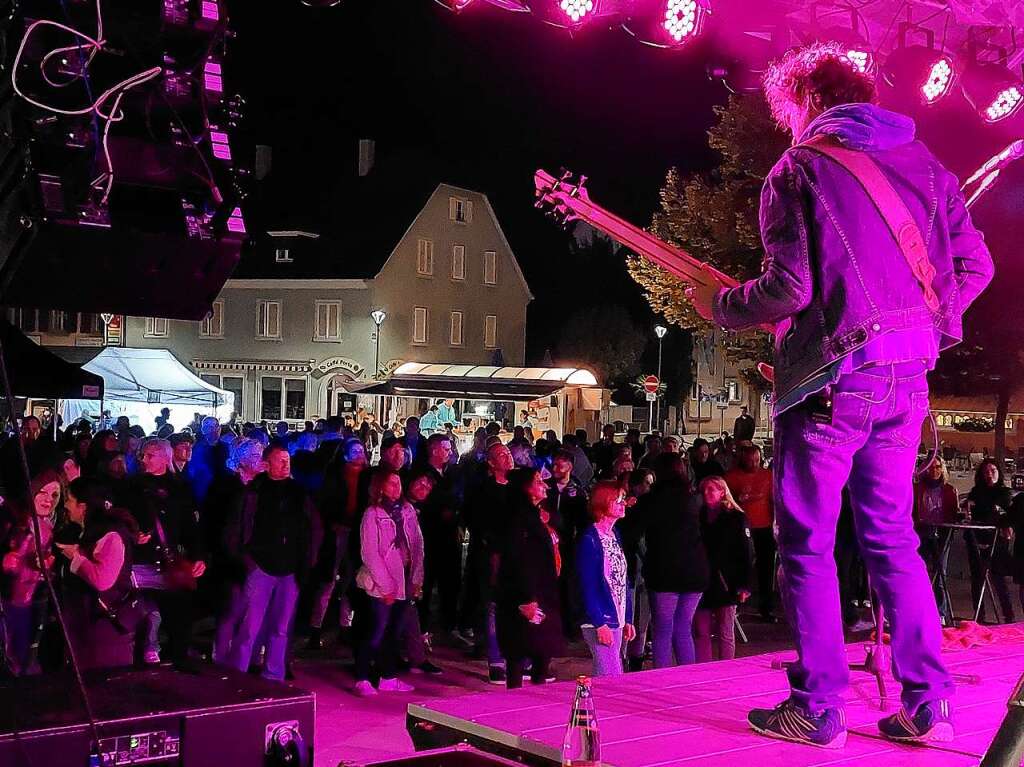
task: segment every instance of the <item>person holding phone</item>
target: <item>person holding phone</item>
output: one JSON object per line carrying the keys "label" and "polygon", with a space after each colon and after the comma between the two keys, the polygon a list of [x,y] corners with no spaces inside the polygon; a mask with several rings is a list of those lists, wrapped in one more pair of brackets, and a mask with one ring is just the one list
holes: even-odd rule
{"label": "person holding phone", "polygon": [[558,537],[545,506],[548,487],[540,471],[531,467],[515,469],[509,476],[509,495],[511,514],[499,563],[496,614],[498,643],[506,662],[506,684],[508,689],[520,688],[527,662],[529,662],[532,683],[541,684],[547,681],[549,660],[560,653],[563,643],[559,579],[561,568]]}

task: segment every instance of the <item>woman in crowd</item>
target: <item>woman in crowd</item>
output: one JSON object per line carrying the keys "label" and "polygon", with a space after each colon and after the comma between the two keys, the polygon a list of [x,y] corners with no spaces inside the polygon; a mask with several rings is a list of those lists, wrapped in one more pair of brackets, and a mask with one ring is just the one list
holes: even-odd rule
{"label": "woman in crowd", "polygon": [[[423,541],[416,513],[412,506],[402,498],[402,486],[398,473],[379,468],[370,479],[367,507],[360,526],[360,546],[362,566],[356,578],[356,584],[369,598],[366,632],[358,643],[355,656],[356,695],[374,696],[379,691],[409,692],[415,688],[396,678],[399,634],[405,625],[405,614],[410,600],[421,596],[423,581]],[[371,669],[375,665],[380,678],[376,690],[370,682]]]}
{"label": "woman in crowd", "polygon": [[323,643],[322,628],[332,597],[336,592],[341,596],[340,623],[347,628],[351,623],[351,610],[347,596],[353,573],[349,556],[352,530],[359,525],[359,516],[365,503],[366,473],[368,469],[368,458],[364,443],[357,438],[346,438],[327,467],[318,505],[324,532],[323,541],[313,573],[314,589],[312,613],[310,619],[311,632],[309,642],[310,647],[321,647]]}
{"label": "woman in crowd", "polygon": [[[400,633],[402,655],[409,665],[412,672],[435,675],[442,673],[442,669],[430,661],[428,657],[429,648],[421,627],[418,610],[411,607],[405,611],[405,622]],[[412,470],[407,478],[404,499],[415,511],[418,519],[420,508],[435,486],[435,475],[427,469],[421,468]]]}
{"label": "woman in crowd", "polygon": [[[1006,487],[1002,470],[993,458],[983,460],[976,469],[974,484],[963,504],[963,510],[967,521],[971,524],[1006,528],[1009,523],[1007,515],[1011,505],[1012,494],[1010,488]],[[964,537],[967,545],[968,561],[972,584],[972,604],[977,606],[980,600],[986,565],[1003,563],[998,549],[1008,546],[1008,541],[998,539],[992,531],[966,530]],[[1014,613],[1005,576],[1005,568],[996,567],[989,573],[1005,622],[1014,622]],[[986,605],[982,603],[979,620],[986,620]],[[999,620],[994,614],[993,619]]]}
{"label": "woman in crowd", "polygon": [[692,622],[697,606],[709,580],[709,566],[701,535],[699,519],[699,505],[692,500],[682,455],[675,453],[661,453],[654,461],[657,480],[646,509],[638,521],[646,543],[647,551],[643,572],[650,599],[654,626],[653,639],[655,668],[694,663],[695,659]]}
{"label": "woman in crowd", "polygon": [[[945,570],[948,563],[941,557],[951,530],[938,527],[941,523],[956,523],[959,504],[958,490],[949,482],[946,465],[941,457],[937,456],[915,486],[913,516],[915,525],[921,544],[919,552],[933,574]],[[935,577],[934,583],[936,602],[942,614],[952,618],[952,607],[944,603],[940,580]]]}
{"label": "woman in crowd", "polygon": [[753,572],[753,552],[750,532],[745,515],[733,498],[724,478],[713,476],[702,480],[699,491],[703,501],[700,510],[702,536],[708,556],[710,573],[709,584],[703,595],[695,617],[694,631],[697,662],[710,662],[713,658],[712,636],[718,636],[719,659],[726,660],[735,658],[735,645],[734,630],[738,605],[750,597]]}
{"label": "woman in crowd", "polygon": [[623,647],[636,636],[632,623],[633,593],[621,533],[616,527],[616,523],[625,516],[626,502],[625,492],[617,482],[602,481],[597,483],[590,498],[589,509],[593,522],[578,537],[575,555],[576,574],[584,617],[581,629],[592,656],[595,676],[618,675],[623,673],[622,661]]}
{"label": "woman in crowd", "polygon": [[506,684],[509,689],[520,688],[526,664],[530,663],[531,680],[537,685],[548,680],[548,663],[562,651],[563,639],[559,584],[561,565],[557,536],[550,524],[550,516],[543,506],[549,489],[540,472],[532,468],[519,468],[509,475],[510,518],[499,566],[496,618],[499,647],[506,662]]}
{"label": "woman in crowd", "polygon": [[[39,473],[31,480],[27,496],[19,501],[5,504],[0,521],[0,541],[3,547],[2,566],[3,579],[0,594],[6,623],[7,657],[15,674],[38,673],[39,667],[33,649],[41,633],[47,611],[48,597],[44,583],[44,569],[51,570],[55,560],[51,552],[55,515],[60,501],[61,491],[60,478],[56,472],[48,469]],[[38,519],[40,532],[42,557],[38,556],[34,531],[33,515]]]}
{"label": "woman in crowd", "polygon": [[651,619],[650,603],[645,581],[642,575],[642,564],[646,555],[646,546],[643,536],[636,533],[634,522],[643,515],[649,495],[655,481],[655,477],[652,469],[640,468],[630,474],[626,516],[619,526],[622,530],[627,559],[633,575],[633,623],[635,630],[635,636],[627,645],[628,670],[633,672],[642,670],[646,647],[648,630]]}
{"label": "woman in crowd", "polygon": [[131,578],[131,550],[139,531],[131,514],[113,507],[110,490],[96,479],[78,478],[70,483],[65,503],[68,521],[81,527],[82,531],[77,543],[56,543],[69,562],[69,574],[63,581],[63,602],[70,641],[82,669],[131,665],[134,655],[134,638],[144,612],[140,595],[133,586]]}

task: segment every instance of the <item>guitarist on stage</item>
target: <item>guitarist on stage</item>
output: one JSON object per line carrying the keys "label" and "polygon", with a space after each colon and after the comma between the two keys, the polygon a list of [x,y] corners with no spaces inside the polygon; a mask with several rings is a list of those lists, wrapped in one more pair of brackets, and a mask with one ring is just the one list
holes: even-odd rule
{"label": "guitarist on stage", "polygon": [[739,329],[766,324],[775,326],[775,503],[778,547],[783,571],[783,599],[800,658],[789,670],[791,696],[775,708],[749,712],[752,729],[767,736],[829,748],[841,748],[847,739],[842,696],[849,682],[833,548],[843,487],[849,483],[861,553],[890,622],[895,673],[902,686],[902,711],[878,722],[882,736],[899,741],[947,741],[953,737],[950,703],[954,685],[940,658],[940,623],[912,519],[912,476],[923,423],[929,408],[926,375],[942,350],[962,340],[962,314],[993,278],[993,262],[979,232],[973,227],[956,180],[915,137],[912,119],[876,106],[874,79],[854,66],[838,44],[817,44],[792,52],[771,66],[765,78],[766,95],[775,119],[792,134],[794,144],[770,172],[762,190],[760,220],[766,256],[762,276],[729,290],[712,277],[687,291],[699,313],[724,328]]}

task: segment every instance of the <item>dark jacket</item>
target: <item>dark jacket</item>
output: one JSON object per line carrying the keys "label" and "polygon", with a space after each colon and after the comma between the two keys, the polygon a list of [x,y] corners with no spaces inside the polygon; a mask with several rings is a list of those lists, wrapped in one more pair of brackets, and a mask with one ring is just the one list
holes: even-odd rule
{"label": "dark jacket", "polygon": [[[607,626],[611,628],[620,628],[618,614],[605,573],[605,562],[604,549],[596,526],[592,524],[579,536],[576,546],[575,569],[579,594],[579,601],[582,606],[583,622],[596,627]],[[628,554],[623,543],[623,536],[616,526],[613,530],[627,561],[627,579],[625,597],[625,623],[632,624],[633,608],[633,583],[628,574],[631,569],[628,563]]]}
{"label": "dark jacket", "polygon": [[[169,472],[160,476],[144,474],[135,475],[128,482],[125,493],[128,508],[142,532],[152,535],[146,544],[136,545],[133,554],[134,562],[152,564],[162,561],[164,544],[172,556],[180,554],[193,561],[205,560],[207,554],[201,532],[197,507],[189,485],[175,474]],[[161,542],[161,529],[165,540]]]}
{"label": "dark jacket", "polygon": [[442,473],[431,467],[427,468],[435,480],[433,489],[422,505],[420,516],[420,525],[428,548],[434,543],[444,543],[451,544],[458,541],[458,527],[460,523],[460,505],[456,488],[456,470],[447,465]]}
{"label": "dark jacket", "polygon": [[1005,527],[1008,523],[1007,513],[1012,503],[1012,491],[1008,487],[1001,485],[989,487],[975,485],[969,492],[966,500],[975,503],[970,517],[973,524]]}
{"label": "dark jacket", "polygon": [[798,145],[786,151],[764,182],[760,205],[760,225],[765,251],[763,275],[717,295],[713,309],[715,324],[733,330],[764,323],[775,326],[775,395],[778,402],[803,384],[876,339],[895,330],[922,333],[933,338],[940,351],[962,340],[962,314],[992,279],[994,265],[982,237],[972,224],[956,177],[943,167],[922,143],[916,140],[913,120],[869,103],[838,105],[814,119],[798,143],[820,134],[832,136],[848,149],[866,152],[879,166],[908,207],[925,240],[928,257],[936,272],[932,285],[941,305],[936,314],[926,306],[923,292],[880,214],[857,180],[839,164],[815,151]]}
{"label": "dark jacket", "polygon": [[750,592],[753,572],[753,549],[750,531],[744,513],[733,510],[722,510],[714,520],[709,522],[706,507],[701,503],[700,517],[702,533],[709,563],[710,579],[700,604],[703,609],[712,609],[739,604],[738,591]]}
{"label": "dark jacket", "polygon": [[249,483],[232,512],[231,518],[225,530],[224,547],[236,563],[244,563],[246,573],[257,567],[273,575],[294,574],[299,584],[303,583],[311,568],[313,555],[320,543],[321,529],[308,496],[299,483],[292,479],[273,481],[263,473]]}
{"label": "dark jacket", "polygon": [[643,576],[649,592],[697,593],[706,590],[709,580],[709,565],[700,530],[699,505],[695,497],[690,494],[684,481],[661,480],[654,486],[645,505],[644,513],[636,522],[645,539],[646,547]]}
{"label": "dark jacket", "polygon": [[[499,565],[497,605],[497,629],[499,644],[505,659],[519,659],[534,656],[553,658],[561,652],[563,643],[559,582],[556,568],[555,547],[547,527],[541,522],[538,510],[524,502],[513,511]],[[531,624],[519,611],[519,606],[537,601],[546,618],[539,624]]]}

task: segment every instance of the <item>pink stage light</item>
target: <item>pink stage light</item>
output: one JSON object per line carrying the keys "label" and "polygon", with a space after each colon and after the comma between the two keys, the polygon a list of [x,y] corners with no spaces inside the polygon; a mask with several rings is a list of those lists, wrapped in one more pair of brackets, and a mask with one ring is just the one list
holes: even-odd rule
{"label": "pink stage light", "polygon": [[1019,109],[1024,101],[1024,93],[1019,86],[1011,86],[999,92],[994,100],[985,110],[985,117],[988,122],[995,122],[1008,117]]}
{"label": "pink stage light", "polygon": [[574,24],[578,23],[595,10],[595,4],[594,0],[560,0],[559,6],[562,11]]}
{"label": "pink stage light", "polygon": [[215,0],[204,0],[201,3],[201,15],[203,19],[214,21],[219,20],[220,16],[218,4]]}
{"label": "pink stage light", "polygon": [[665,13],[664,28],[671,38],[677,43],[682,42],[685,38],[694,34],[697,30],[699,8],[696,0],[668,0]]}
{"label": "pink stage light", "polygon": [[927,81],[921,89],[926,103],[932,104],[944,97],[949,91],[953,81],[953,67],[950,59],[943,57],[933,64],[930,70]]}

